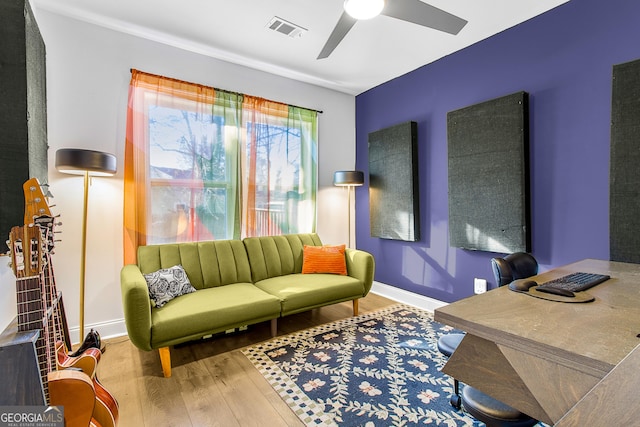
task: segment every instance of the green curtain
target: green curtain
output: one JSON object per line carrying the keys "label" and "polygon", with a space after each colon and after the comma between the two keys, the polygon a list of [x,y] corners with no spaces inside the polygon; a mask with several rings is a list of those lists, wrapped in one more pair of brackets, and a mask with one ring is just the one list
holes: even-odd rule
{"label": "green curtain", "polygon": [[289,106],[288,111],[287,127],[291,129],[299,129],[301,143],[300,170],[298,199],[300,222],[300,226],[294,232],[316,232],[316,216],[317,170],[318,163],[317,112],[292,106]]}

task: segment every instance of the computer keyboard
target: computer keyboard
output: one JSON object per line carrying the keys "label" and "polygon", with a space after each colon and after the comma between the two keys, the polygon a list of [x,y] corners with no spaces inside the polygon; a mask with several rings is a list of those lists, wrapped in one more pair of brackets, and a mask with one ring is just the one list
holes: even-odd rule
{"label": "computer keyboard", "polygon": [[544,283],[543,283],[536,288],[538,290],[546,288],[564,289],[573,292],[578,292],[583,291],[603,282],[611,278],[610,276],[601,274],[591,273],[577,272],[559,278],[553,279]]}

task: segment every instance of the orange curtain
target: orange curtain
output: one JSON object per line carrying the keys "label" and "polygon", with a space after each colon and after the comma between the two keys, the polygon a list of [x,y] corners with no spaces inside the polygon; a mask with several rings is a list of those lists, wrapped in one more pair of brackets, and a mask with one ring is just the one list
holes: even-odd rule
{"label": "orange curtain", "polygon": [[148,104],[157,103],[160,97],[166,97],[165,103],[174,100],[186,99],[197,102],[201,109],[210,109],[215,100],[215,88],[195,84],[161,76],[146,73],[133,69],[129,90],[127,116],[125,151],[124,192],[124,264],[135,263],[137,258],[137,247],[147,243],[148,193],[148,161],[147,157],[149,140],[147,118]]}

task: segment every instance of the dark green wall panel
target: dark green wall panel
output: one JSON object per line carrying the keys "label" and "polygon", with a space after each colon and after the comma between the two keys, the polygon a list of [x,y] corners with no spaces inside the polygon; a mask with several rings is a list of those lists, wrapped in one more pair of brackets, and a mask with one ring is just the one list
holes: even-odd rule
{"label": "dark green wall panel", "polygon": [[370,226],[371,236],[387,239],[410,241],[416,241],[420,239],[419,226],[419,213],[417,159],[417,124],[413,122],[407,122],[373,132],[368,135],[370,219]]}
{"label": "dark green wall panel", "polygon": [[46,100],[45,46],[30,6],[25,0],[3,0],[0,4],[0,111],[0,184],[0,248],[4,253],[7,249],[5,242],[12,227],[24,224],[24,199],[22,186],[30,177],[36,177],[43,184],[48,182]]}
{"label": "dark green wall panel", "polygon": [[447,117],[449,208],[449,227],[450,245],[459,248],[504,253],[530,250],[528,140],[528,95],[524,91],[449,112]]}
{"label": "dark green wall panel", "polygon": [[612,97],[612,113],[610,161],[610,259],[616,261],[640,263],[640,60],[613,66]]}

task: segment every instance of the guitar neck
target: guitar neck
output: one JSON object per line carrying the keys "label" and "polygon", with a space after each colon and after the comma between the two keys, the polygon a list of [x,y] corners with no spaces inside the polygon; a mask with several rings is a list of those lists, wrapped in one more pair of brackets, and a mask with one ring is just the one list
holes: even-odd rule
{"label": "guitar neck", "polygon": [[39,330],[43,328],[43,323],[45,311],[44,305],[43,294],[39,276],[20,278],[16,280],[16,292],[18,319],[18,331]]}
{"label": "guitar neck", "polygon": [[51,357],[49,352],[48,331],[45,329],[40,329],[41,332],[36,342],[36,354],[38,361],[38,365],[45,399],[48,405],[49,399],[48,373],[52,371],[54,367],[51,362]]}
{"label": "guitar neck", "polygon": [[71,352],[71,341],[62,298],[62,293],[57,291],[53,269],[53,265],[50,254],[48,252],[45,257],[46,261],[43,276],[46,300],[47,309],[51,311],[56,333],[56,341],[63,341],[67,350]]}

